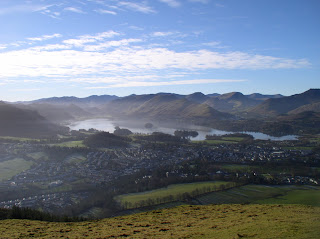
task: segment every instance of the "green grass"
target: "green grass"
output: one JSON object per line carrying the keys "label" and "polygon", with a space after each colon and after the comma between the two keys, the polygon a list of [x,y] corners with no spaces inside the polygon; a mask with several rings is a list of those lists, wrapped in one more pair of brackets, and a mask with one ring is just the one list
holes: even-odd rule
{"label": "green grass", "polygon": [[319,206],[320,200],[320,187],[316,186],[312,187],[306,186],[293,186],[289,185],[285,186],[276,186],[254,185],[247,185],[238,187],[223,191],[214,192],[201,196],[197,197],[198,203],[205,204],[224,204],[228,203],[232,204],[237,203],[251,203],[256,204],[273,203],[277,204],[286,203],[298,204],[315,206]]}
{"label": "green grass", "polygon": [[99,220],[91,221],[68,223],[59,223],[24,220],[4,220],[0,221],[0,228],[1,238],[112,238],[160,238],[164,239],[171,238],[207,238],[218,239],[231,238],[276,239],[298,238],[301,239],[319,238],[320,232],[320,208],[294,205],[225,205],[191,206],[192,205],[153,211],[144,213]]}
{"label": "green grass", "polygon": [[316,190],[308,189],[310,190],[303,189],[305,190],[298,190],[290,191],[286,193],[282,196],[261,200],[256,201],[255,203],[262,204],[300,204],[307,205],[316,206],[320,207],[320,189]]}
{"label": "green grass", "polygon": [[44,159],[48,159],[48,156],[43,152],[37,152],[33,153],[30,153],[26,155],[28,156],[34,159],[34,160],[38,160],[44,158]]}
{"label": "green grass", "polygon": [[16,158],[11,160],[0,162],[0,180],[7,180],[11,178],[15,175],[24,171],[25,170],[29,169],[33,163],[32,161],[28,161],[21,158]]}
{"label": "green grass", "polygon": [[[153,200],[155,202],[151,204],[160,204],[163,200],[168,201],[173,201],[178,199],[180,194],[181,195],[184,193],[188,193],[190,194],[196,190],[200,190],[198,191],[209,189],[208,191],[214,191],[219,189],[219,186],[229,184],[235,187],[235,183],[230,182],[218,181],[213,182],[209,182],[201,182],[195,183],[177,184],[171,185],[165,188],[158,189],[150,191],[138,193],[134,193],[116,196],[115,199],[120,202],[122,206],[127,205],[125,204],[129,204],[132,206],[126,206],[126,208],[132,208],[136,207],[143,201]],[[165,200],[166,196],[167,197],[171,195],[171,199]]]}
{"label": "green grass", "polygon": [[67,162],[73,164],[80,163],[86,160],[86,157],[83,156],[79,154],[74,154],[72,155],[71,155],[68,157],[66,159]]}
{"label": "green grass", "polygon": [[35,141],[39,142],[41,140],[37,139],[31,138],[18,137],[4,136],[0,136],[0,139],[4,139],[7,140],[5,139],[11,140],[23,142],[30,141]]}
{"label": "green grass", "polygon": [[83,141],[69,141],[65,142],[56,144],[54,144],[55,146],[66,147],[86,147],[83,143]]}
{"label": "green grass", "polygon": [[244,140],[244,137],[222,137],[223,140],[229,141],[233,141],[240,142]]}

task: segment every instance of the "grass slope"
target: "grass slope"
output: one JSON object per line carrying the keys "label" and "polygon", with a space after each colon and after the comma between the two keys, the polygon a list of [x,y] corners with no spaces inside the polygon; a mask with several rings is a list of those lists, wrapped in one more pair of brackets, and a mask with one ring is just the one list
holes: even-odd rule
{"label": "grass slope", "polygon": [[24,171],[25,170],[29,169],[33,163],[33,162],[25,160],[21,158],[16,158],[11,160],[0,162],[0,181],[3,180],[7,180],[9,179],[15,175]]}
{"label": "grass slope", "polygon": [[261,239],[266,238],[298,238],[302,239],[307,238],[317,238],[320,234],[320,207],[289,205],[211,205],[209,206],[183,206],[170,209],[159,210],[127,216],[93,221],[70,223],[58,223],[23,220],[6,220],[0,221],[0,228],[1,238],[94,238],[205,238],[257,238]]}

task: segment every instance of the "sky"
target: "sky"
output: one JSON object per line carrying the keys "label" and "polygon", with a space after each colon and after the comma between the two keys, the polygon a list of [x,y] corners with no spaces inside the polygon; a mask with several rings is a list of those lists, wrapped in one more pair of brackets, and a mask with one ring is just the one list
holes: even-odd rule
{"label": "sky", "polygon": [[92,95],[113,95],[124,96],[132,94],[145,94],[163,92],[186,94],[201,92],[205,94],[216,93],[225,93],[237,91],[246,94],[254,93],[291,95],[303,92],[311,88],[320,88],[320,0],[159,0],[0,0],[0,100],[9,101],[23,101],[58,96],[68,96],[85,97]]}

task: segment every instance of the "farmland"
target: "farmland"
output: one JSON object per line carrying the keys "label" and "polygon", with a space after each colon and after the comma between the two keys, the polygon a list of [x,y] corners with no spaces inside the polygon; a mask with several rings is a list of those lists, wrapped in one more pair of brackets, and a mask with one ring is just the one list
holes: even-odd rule
{"label": "farmland", "polygon": [[16,158],[11,160],[0,162],[0,181],[9,179],[13,176],[24,171],[25,170],[29,169],[33,163],[33,162],[25,160],[21,158]]}
{"label": "farmland", "polygon": [[[233,187],[237,184],[231,182],[216,181],[212,182],[202,182],[198,183],[178,184],[171,185],[165,188],[158,189],[141,193],[128,194],[117,196],[115,199],[120,202],[123,207],[127,208],[133,208],[148,204],[149,205],[153,205],[166,202],[173,201],[181,200],[183,194],[187,193],[195,196],[201,193],[214,191],[218,190],[222,188],[228,188]],[[143,203],[148,202],[150,203]]]}

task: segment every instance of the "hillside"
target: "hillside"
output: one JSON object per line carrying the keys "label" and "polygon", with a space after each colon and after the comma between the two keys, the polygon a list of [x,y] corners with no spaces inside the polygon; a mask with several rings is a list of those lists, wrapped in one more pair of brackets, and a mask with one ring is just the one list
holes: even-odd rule
{"label": "hillside", "polygon": [[213,118],[218,119],[229,118],[233,118],[229,114],[220,112],[206,105],[197,103],[184,99],[173,94],[168,94],[160,93],[162,94],[148,95],[133,95],[112,101],[106,106],[105,111],[112,116],[121,117],[143,118],[160,119],[166,120],[175,119],[191,120],[196,119]]}
{"label": "hillside", "polygon": [[74,96],[69,97],[65,96],[66,97],[59,97],[45,98],[29,102],[30,103],[46,103],[50,104],[67,105],[71,104],[94,107],[98,105],[103,104],[118,98],[117,96],[111,95],[102,95],[100,96],[94,95],[91,96],[83,98],[73,97]]}
{"label": "hillside", "polygon": [[233,92],[229,93],[210,98],[203,103],[206,104],[215,109],[224,112],[234,112],[246,110],[257,105],[261,103],[261,101],[259,100],[253,99],[246,96],[241,93],[237,92]]}
{"label": "hillside", "polygon": [[193,206],[182,206],[170,209],[165,209],[127,216],[92,221],[64,223],[57,223],[26,220],[6,220],[0,221],[0,230],[2,238],[32,238],[36,237],[45,238],[60,238],[65,237],[70,238],[122,238],[126,237],[133,238],[244,238],[301,238],[317,238],[320,233],[320,208],[316,207],[292,205],[224,205]]}
{"label": "hillside", "polygon": [[23,105],[21,104],[16,106],[23,109],[29,109],[35,111],[36,111],[42,116],[55,122],[59,122],[69,120],[74,120],[78,118],[85,118],[92,117],[92,114],[86,111],[80,107],[74,104],[70,104],[62,105],[58,104],[42,103],[32,103],[34,104]]}
{"label": "hillside", "polygon": [[40,137],[54,135],[60,132],[65,132],[66,128],[54,124],[50,122],[42,116],[35,111],[20,109],[14,106],[1,102],[0,103],[0,135],[5,136],[31,137]]}
{"label": "hillside", "polygon": [[312,89],[300,94],[296,94],[291,96],[275,99],[269,99],[265,101],[250,111],[250,113],[267,116],[274,116],[282,114],[286,114],[291,111],[293,111],[299,108],[300,108],[300,112],[302,112],[301,107],[312,104],[320,102],[320,89]]}

